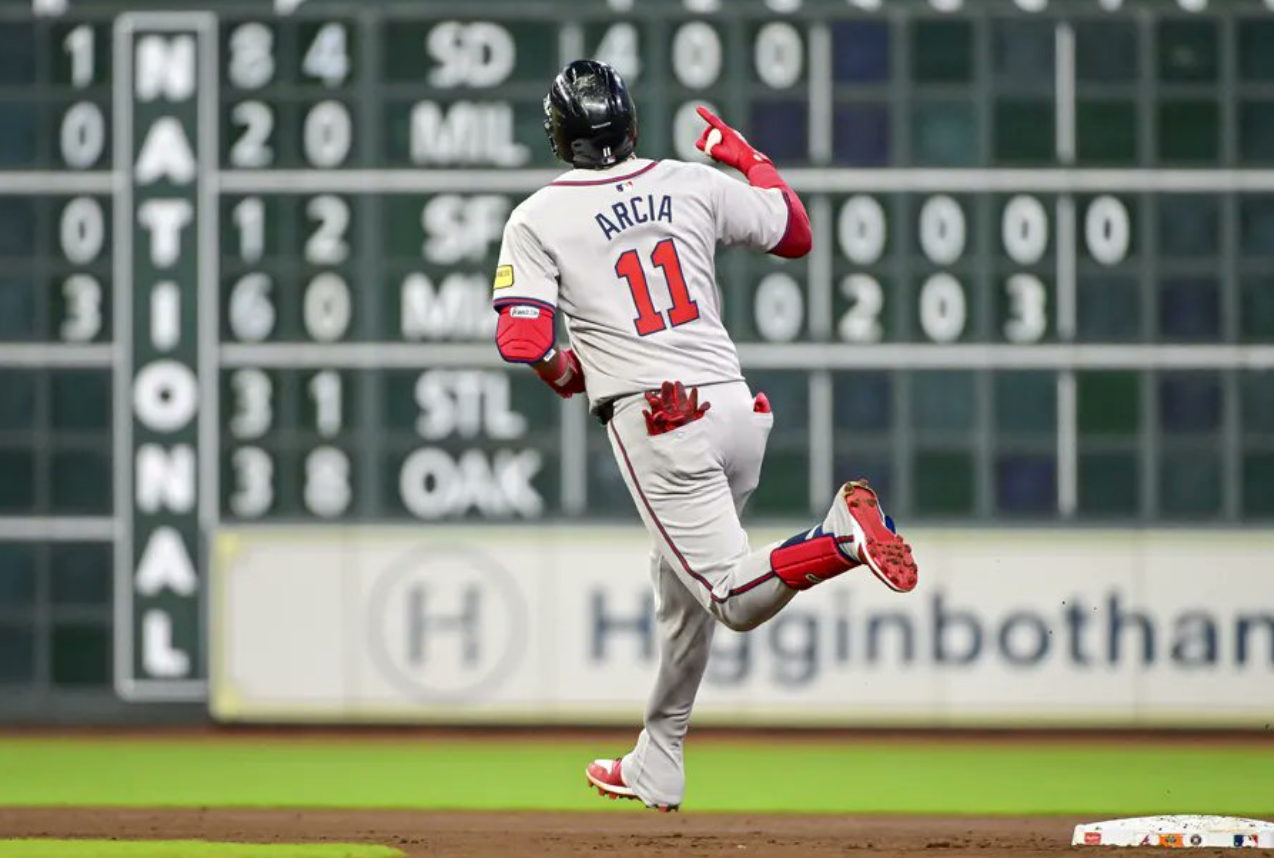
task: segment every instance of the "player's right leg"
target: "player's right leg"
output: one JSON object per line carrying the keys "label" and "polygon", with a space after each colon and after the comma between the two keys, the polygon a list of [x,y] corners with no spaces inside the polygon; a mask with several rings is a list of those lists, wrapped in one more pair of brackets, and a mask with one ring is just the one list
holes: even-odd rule
{"label": "player's right leg", "polygon": [[792,589],[803,590],[860,565],[867,567],[881,582],[896,592],[910,592],[918,581],[918,569],[909,545],[898,535],[891,519],[885,515],[875,492],[863,479],[842,485],[822,525],[772,547],[772,562],[777,573]]}
{"label": "player's right leg", "polygon": [[871,489],[866,480],[849,482],[842,486],[823,524],[823,529],[838,535],[837,544],[841,551],[868,568],[884,584],[897,592],[908,592],[915,588],[918,578],[918,569],[909,545],[898,535],[891,519],[885,515],[875,491]]}
{"label": "player's right leg", "polygon": [[741,436],[753,439],[761,451],[770,426],[769,415],[753,414],[751,396],[745,383],[716,385],[705,389],[713,407],[701,418],[665,434],[650,435],[642,413],[645,403],[637,396],[620,404],[607,428],[617,462],[638,511],[669,566],[697,602],[725,626],[740,631],[754,628],[778,612],[796,593],[772,571],[768,551],[753,552],[741,524],[725,463],[728,451],[739,446]]}
{"label": "player's right leg", "polygon": [[641,517],[681,581],[704,608],[729,628],[747,631],[772,617],[799,591],[863,564],[894,590],[905,591],[914,588],[917,570],[905,543],[890,530],[874,493],[863,483],[851,483],[842,488],[823,523],[792,538],[753,552],[740,522],[726,465],[732,453],[753,445],[758,464],[769,429],[769,415],[756,414],[746,384],[715,385],[701,392],[713,407],[699,419],[664,434],[650,436],[642,413],[644,402],[637,396],[618,406],[608,428],[619,467]]}

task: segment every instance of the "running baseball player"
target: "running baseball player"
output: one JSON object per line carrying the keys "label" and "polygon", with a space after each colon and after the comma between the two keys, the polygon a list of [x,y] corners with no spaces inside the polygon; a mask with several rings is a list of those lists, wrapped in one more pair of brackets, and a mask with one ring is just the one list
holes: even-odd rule
{"label": "running baseball player", "polygon": [[[528,364],[561,398],[586,393],[592,413],[605,425],[620,471],[653,543],[649,572],[655,589],[660,663],[636,747],[620,759],[596,760],[586,768],[589,782],[604,795],[639,799],[648,806],[670,811],[681,804],[685,783],[682,749],[694,701],[706,667],[715,621],[735,630],[750,630],[771,618],[800,591],[862,566],[895,592],[911,591],[917,583],[917,564],[865,481],[845,483],[823,521],[783,542],[752,549],[739,517],[758,480],[773,416],[764,394],[753,395],[744,378],[734,345],[723,324],[714,260],[717,245],[740,245],[781,257],[800,258],[811,250],[811,227],[805,208],[768,159],[705,107],[698,109],[707,126],[696,145],[710,157],[743,173],[745,184],[707,165],[635,157],[638,129],[635,106],[620,76],[607,64],[579,59],[561,70],[544,101],[544,126],[555,156],[575,167],[518,205],[505,227],[493,294],[499,351],[505,361]],[[562,314],[572,348],[555,346],[555,318]]]}

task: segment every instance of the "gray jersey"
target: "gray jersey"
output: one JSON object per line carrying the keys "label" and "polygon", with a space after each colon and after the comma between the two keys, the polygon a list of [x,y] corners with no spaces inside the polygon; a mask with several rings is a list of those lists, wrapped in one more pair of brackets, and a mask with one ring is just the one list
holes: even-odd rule
{"label": "gray jersey", "polygon": [[665,380],[680,380],[689,386],[742,380],[737,352],[723,324],[714,261],[716,245],[741,245],[767,252],[782,240],[790,217],[786,200],[780,190],[755,188],[705,165],[666,160],[632,159],[605,170],[572,170],[528,198],[513,211],[505,228],[493,294],[495,305],[520,304],[552,308],[564,314],[570,338],[584,369],[588,396],[592,404],[657,387]]}

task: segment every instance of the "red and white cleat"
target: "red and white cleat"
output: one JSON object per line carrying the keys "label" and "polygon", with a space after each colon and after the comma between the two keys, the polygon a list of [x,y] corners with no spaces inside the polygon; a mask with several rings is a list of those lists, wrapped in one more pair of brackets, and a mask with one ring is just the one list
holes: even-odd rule
{"label": "red and white cleat", "polygon": [[[585,769],[590,786],[595,787],[599,795],[607,797],[613,800],[621,798],[642,801],[635,791],[626,785],[622,776],[620,759],[599,759],[594,761]],[[677,806],[647,805],[664,812],[677,811]]]}
{"label": "red and white cleat", "polygon": [[864,481],[850,481],[843,485],[823,527],[838,534],[852,534],[853,538],[849,546],[859,561],[870,569],[886,586],[897,592],[911,592],[918,582],[918,569],[910,547],[893,529],[890,522],[884,514],[875,491]]}

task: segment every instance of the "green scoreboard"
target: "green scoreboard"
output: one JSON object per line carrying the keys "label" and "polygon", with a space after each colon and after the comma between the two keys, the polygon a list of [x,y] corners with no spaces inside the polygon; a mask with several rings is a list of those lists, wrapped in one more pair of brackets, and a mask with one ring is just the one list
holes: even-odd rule
{"label": "green scoreboard", "polygon": [[635,519],[606,442],[579,401],[560,403],[527,370],[502,366],[494,350],[490,287],[503,224],[515,204],[556,175],[540,125],[542,96],[557,67],[581,55],[609,60],[629,79],[640,109],[643,155],[698,159],[696,105],[707,103],[776,160],[811,210],[816,249],[801,262],[726,253],[719,270],[727,316],[753,386],[770,394],[778,418],[754,514],[808,521],[843,478],[870,476],[903,521],[974,523],[1269,522],[1274,502],[1274,1],[1220,0],[475,0],[256,0],[194,1],[7,0],[0,4],[0,687],[35,700],[49,690],[114,686],[127,699],[198,699],[204,694],[204,585],[210,542],[220,526],[282,521],[302,528],[365,523]]}

